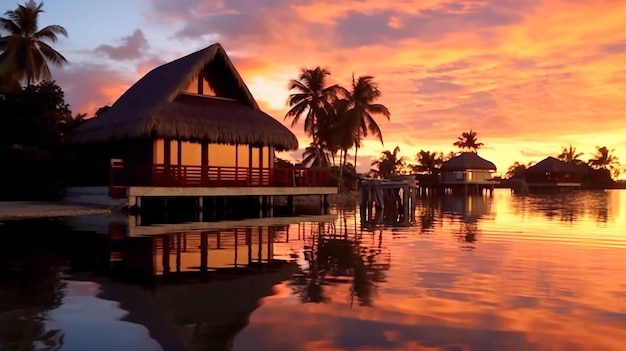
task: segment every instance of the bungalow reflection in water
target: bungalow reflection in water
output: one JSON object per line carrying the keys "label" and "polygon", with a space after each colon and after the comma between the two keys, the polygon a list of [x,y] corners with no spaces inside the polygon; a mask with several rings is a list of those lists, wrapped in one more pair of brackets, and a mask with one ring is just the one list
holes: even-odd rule
{"label": "bungalow reflection in water", "polygon": [[[128,228],[120,224],[110,224],[109,229],[112,262],[118,262],[121,274],[133,282],[143,281],[150,283],[142,288],[135,284],[119,286],[109,290],[119,294],[110,297],[132,307],[130,313],[144,308],[159,316],[155,321],[152,317],[136,314],[139,322],[163,339],[158,341],[166,348],[179,349],[178,344],[167,345],[170,333],[177,336],[171,338],[175,343],[182,336],[187,348],[195,350],[232,350],[234,338],[249,322],[250,314],[259,307],[259,302],[263,297],[272,295],[274,286],[288,279],[295,270],[295,265],[284,260],[274,259],[274,243],[287,235],[287,227],[268,225],[244,228],[183,231],[160,234],[139,235],[140,228],[134,228],[132,235],[127,235]],[[145,287],[151,288],[146,295]]]}
{"label": "bungalow reflection in water", "polygon": [[220,230],[193,231],[141,236],[125,236],[123,228],[112,224],[110,231],[111,245],[112,249],[111,258],[114,262],[119,260],[125,273],[139,273],[152,276],[169,276],[173,273],[180,273],[190,277],[194,273],[202,273],[215,272],[222,269],[243,269],[256,264],[267,264],[276,263],[273,259],[273,240],[280,228],[272,226],[266,226]]}

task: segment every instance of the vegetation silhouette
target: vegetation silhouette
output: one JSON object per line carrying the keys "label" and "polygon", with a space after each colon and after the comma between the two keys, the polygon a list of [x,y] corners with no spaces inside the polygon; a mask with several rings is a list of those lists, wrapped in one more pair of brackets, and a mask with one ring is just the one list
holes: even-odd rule
{"label": "vegetation silhouette", "polygon": [[55,43],[60,35],[67,36],[67,32],[64,27],[57,25],[49,25],[39,30],[38,24],[39,16],[43,11],[43,2],[38,4],[33,0],[29,0],[23,5],[18,5],[17,9],[5,12],[5,17],[0,18],[0,31],[9,33],[7,35],[0,37],[0,88],[16,88],[19,83],[33,84],[43,80],[51,80],[51,75],[48,63],[60,66],[68,62],[64,56],[51,47],[48,43]]}
{"label": "vegetation silhouette", "polygon": [[400,149],[397,145],[391,153],[389,150],[383,151],[383,152],[379,159],[372,162],[371,165],[377,167],[370,170],[370,176],[377,178],[387,178],[392,175],[400,174],[405,166],[405,159],[399,155]]}
{"label": "vegetation silhouette", "polygon": [[383,252],[381,237],[376,247],[366,246],[361,243],[361,234],[354,232],[349,232],[346,211],[342,211],[336,223],[319,223],[316,231],[311,231],[304,253],[307,266],[302,268],[298,274],[294,274],[289,283],[292,289],[300,298],[303,303],[326,303],[332,301],[326,294],[324,287],[329,286],[342,286],[350,284],[349,291],[349,299],[351,306],[355,300],[362,306],[372,306],[375,286],[379,282],[384,281],[385,277],[384,271],[389,269],[388,257]]}
{"label": "vegetation silhouette", "polygon": [[458,147],[462,150],[466,150],[472,152],[477,152],[478,149],[484,146],[484,143],[478,142],[477,137],[477,132],[473,131],[471,128],[469,132],[463,132],[456,142],[453,143],[453,145]]}
{"label": "vegetation silhouette", "polygon": [[[343,184],[343,176],[344,168],[347,164],[347,154],[350,149],[355,148],[354,165],[358,162],[358,149],[361,145],[361,141],[370,134],[376,137],[382,144],[383,140],[382,132],[374,116],[381,115],[390,120],[390,110],[385,106],[376,102],[382,94],[372,76],[367,75],[356,77],[352,74],[352,81],[349,89],[336,85],[328,85],[328,79],[330,72],[326,69],[318,66],[314,68],[303,69],[296,80],[291,80],[289,84],[290,91],[296,91],[289,96],[287,104],[290,108],[284,119],[292,119],[291,127],[295,127],[301,116],[305,114],[304,130],[313,140],[303,155],[304,159],[303,164],[312,167],[324,167],[328,164],[327,160],[332,160],[332,167],[338,167],[339,177],[338,184]],[[335,163],[337,154],[339,154],[339,164]]]}
{"label": "vegetation silhouette", "polygon": [[559,154],[557,158],[562,161],[566,162],[570,162],[578,165],[582,163],[583,162],[579,159],[585,154],[581,152],[577,152],[577,149],[570,144],[568,147],[563,147],[563,148],[560,154]]}

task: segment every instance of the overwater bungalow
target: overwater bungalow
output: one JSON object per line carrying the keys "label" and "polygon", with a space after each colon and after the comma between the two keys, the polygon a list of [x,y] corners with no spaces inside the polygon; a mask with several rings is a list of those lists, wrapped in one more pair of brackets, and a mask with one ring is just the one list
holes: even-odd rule
{"label": "overwater bungalow", "polygon": [[577,167],[573,164],[561,161],[553,157],[548,157],[525,170],[525,184],[528,192],[558,192],[576,189],[580,189],[581,185],[581,174]]}
{"label": "overwater bungalow", "polygon": [[127,199],[129,205],[139,204],[142,197],[175,197],[192,196],[197,198],[223,196],[255,196],[264,202],[274,195],[323,195],[335,193],[336,189],[329,186],[329,173],[324,171],[300,168],[280,169],[274,167],[275,151],[298,149],[298,141],[292,132],[275,119],[261,110],[221,45],[214,44],[206,48],[155,68],[134,84],[109,108],[76,129],[70,140],[79,147],[83,168],[78,184],[83,186],[68,188],[68,195],[78,202],[95,201],[102,197]]}
{"label": "overwater bungalow", "polygon": [[445,191],[466,193],[471,194],[480,194],[486,190],[492,193],[496,182],[493,178],[493,173],[497,170],[495,164],[481,157],[476,153],[472,152],[463,152],[458,155],[444,162],[440,169],[440,175],[439,184]]}

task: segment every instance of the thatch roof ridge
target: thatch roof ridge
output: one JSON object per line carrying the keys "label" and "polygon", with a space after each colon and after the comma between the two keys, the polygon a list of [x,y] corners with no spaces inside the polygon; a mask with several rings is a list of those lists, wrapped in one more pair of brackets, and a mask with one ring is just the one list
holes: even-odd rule
{"label": "thatch roof ridge", "polygon": [[546,157],[546,158],[525,170],[526,173],[542,173],[549,172],[576,173],[580,172],[576,166],[570,163],[565,162],[551,156]]}
{"label": "thatch roof ridge", "polygon": [[[188,124],[201,122],[198,116],[183,118],[172,118],[164,116],[163,111],[175,112],[180,111],[170,105],[180,106],[177,100],[201,71],[208,75],[207,79],[217,93],[233,99],[240,105],[256,112],[258,118],[265,123],[264,127],[256,133],[270,133],[266,135],[234,135],[233,139],[220,135],[221,143],[234,143],[240,140],[247,140],[257,144],[274,145],[281,149],[297,149],[297,140],[294,134],[272,117],[262,112],[243,80],[220,44],[216,43],[206,48],[160,66],[153,69],[129,88],[111,107],[96,118],[87,121],[72,134],[72,141],[79,143],[104,142],[120,139],[166,137],[179,138],[185,140],[211,140],[210,135],[215,136],[215,131],[202,129]],[[218,115],[215,119],[225,125],[234,123]],[[225,115],[230,111],[217,111],[213,108],[214,113]],[[234,109],[240,108],[232,104],[220,106]],[[213,128],[220,127],[210,123],[204,124]],[[253,120],[252,115],[248,114],[247,122]],[[202,115],[207,118],[214,118],[214,115]],[[267,137],[273,134],[275,138]]]}
{"label": "thatch roof ridge", "polygon": [[496,170],[497,168],[495,164],[477,155],[477,153],[471,152],[463,152],[458,155],[443,163],[440,169],[443,171],[454,171],[470,169]]}

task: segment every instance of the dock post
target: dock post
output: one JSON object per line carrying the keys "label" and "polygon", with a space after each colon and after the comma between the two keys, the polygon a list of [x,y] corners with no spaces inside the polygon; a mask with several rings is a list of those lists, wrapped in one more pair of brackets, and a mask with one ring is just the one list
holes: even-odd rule
{"label": "dock post", "polygon": [[252,228],[248,227],[247,229],[246,227],[246,242],[248,250],[247,254],[248,258],[248,264],[252,263]]}
{"label": "dock post", "polygon": [[263,218],[263,213],[264,215],[263,208],[264,210],[263,201],[263,197],[261,194],[258,199],[259,203],[259,218]]}
{"label": "dock post", "polygon": [[270,195],[268,197],[268,212],[269,217],[273,217],[274,201],[274,197]]}
{"label": "dock post", "polygon": [[364,224],[367,220],[367,202],[366,187],[363,183],[361,186],[360,193],[361,197],[360,210],[361,224]]}
{"label": "dock post", "polygon": [[163,199],[163,208],[164,220],[167,221],[168,219],[168,199],[169,198],[165,197]]}
{"label": "dock post", "polygon": [[329,203],[328,196],[329,195],[325,194],[323,196],[322,194],[322,199],[321,203],[322,205],[322,209],[321,214],[323,215],[328,213],[329,207]]}
{"label": "dock post", "polygon": [[141,226],[141,214],[139,213],[138,212],[135,216],[135,226]]}
{"label": "dock post", "polygon": [[212,214],[212,219],[216,219],[217,215],[217,199],[214,195],[212,198],[212,208],[211,206]]}
{"label": "dock post", "polygon": [[203,221],[203,211],[204,213],[203,204],[203,197],[198,197],[197,202],[197,209],[196,207],[198,221],[201,222]]}
{"label": "dock post", "polygon": [[172,234],[167,234],[162,236],[162,259],[163,273],[164,275],[170,273],[170,235]]}
{"label": "dock post", "polygon": [[263,242],[263,227],[259,226],[258,229],[258,247],[257,254],[258,262],[261,263],[262,263],[263,259],[263,252],[262,248]]}
{"label": "dock post", "polygon": [[294,215],[295,213],[295,204],[294,197],[293,195],[289,195],[287,198],[287,205],[290,215]]}
{"label": "dock post", "polygon": [[208,271],[208,232],[204,231],[200,233],[200,271],[204,273]]}
{"label": "dock post", "polygon": [[410,210],[409,205],[409,197],[410,199],[409,192],[409,186],[405,186],[403,190],[403,208],[404,222],[408,222],[410,218],[409,217]]}

